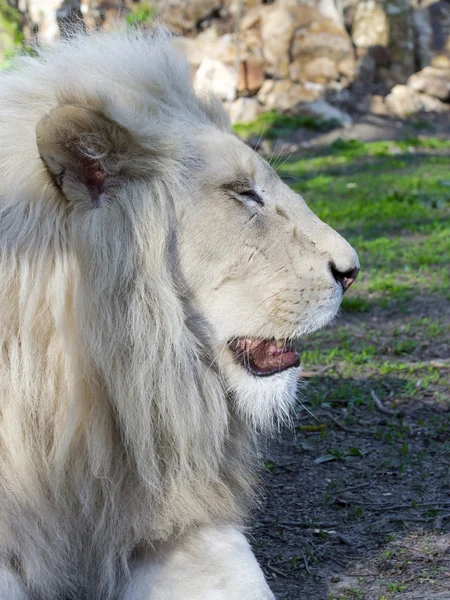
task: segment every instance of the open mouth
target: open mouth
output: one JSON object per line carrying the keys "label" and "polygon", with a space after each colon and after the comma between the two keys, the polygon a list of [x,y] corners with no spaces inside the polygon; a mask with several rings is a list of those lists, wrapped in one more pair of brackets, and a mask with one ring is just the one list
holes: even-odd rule
{"label": "open mouth", "polygon": [[255,376],[269,376],[300,365],[300,357],[291,344],[285,340],[276,340],[272,339],[268,340],[258,338],[240,337],[233,340],[230,344],[230,349],[234,352],[236,361],[240,364],[245,367],[248,372]]}

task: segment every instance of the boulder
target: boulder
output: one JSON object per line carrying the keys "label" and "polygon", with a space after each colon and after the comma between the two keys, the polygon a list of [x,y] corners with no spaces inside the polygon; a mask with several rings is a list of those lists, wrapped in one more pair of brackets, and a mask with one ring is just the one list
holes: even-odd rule
{"label": "boulder", "polygon": [[289,70],[290,79],[294,81],[304,82],[308,81],[322,84],[326,84],[339,78],[339,71],[336,62],[327,56],[322,56],[304,62],[296,61],[290,65]]}
{"label": "boulder", "polygon": [[409,0],[362,0],[356,7],[352,31],[352,38],[357,50],[366,49],[372,52],[374,48],[384,48],[389,61],[388,70],[385,65],[378,71],[382,79],[387,77],[389,86],[395,83],[406,83],[407,79],[415,70],[415,32],[413,18],[413,12]]}
{"label": "boulder", "polygon": [[266,109],[254,98],[245,98],[241,97],[233,102],[225,103],[225,107],[229,114],[232,123],[240,122],[241,123],[248,123],[253,121]]}
{"label": "boulder", "polygon": [[[337,79],[341,73],[352,71],[354,53],[350,37],[336,15],[331,19],[330,3],[286,0],[268,7],[259,12],[263,52],[267,74],[277,78],[290,78],[297,82],[314,81],[325,82]],[[307,75],[308,65],[312,60],[321,60],[312,67]],[[339,70],[337,63],[346,60],[343,71]],[[255,19],[248,23],[256,23]]]}
{"label": "boulder", "polygon": [[338,121],[342,126],[347,127],[352,124],[352,118],[346,113],[330,104],[322,98],[320,98],[314,102],[302,105],[302,113],[308,113],[321,118],[322,119],[332,121]]}
{"label": "boulder", "polygon": [[233,101],[236,97],[239,76],[235,70],[219,61],[209,58],[204,58],[195,75],[194,82],[194,88],[202,90],[209,90],[213,92],[221,99],[227,101]]}
{"label": "boulder", "polygon": [[281,111],[286,110],[292,110],[300,104],[314,102],[323,92],[322,86],[311,86],[294,83],[287,79],[283,80],[266,80],[258,93],[257,97],[261,103],[265,105],[266,109],[276,109]]}
{"label": "boulder", "polygon": [[222,4],[221,0],[164,0],[157,4],[159,14],[163,22],[169,26],[174,31],[185,33],[191,33],[197,30],[200,22],[210,17],[216,13],[221,9]]}
{"label": "boulder", "polygon": [[238,92],[241,93],[245,92],[251,95],[257,92],[261,87],[264,82],[265,77],[264,66],[261,61],[251,58],[241,62],[240,65],[239,73]]}
{"label": "boulder", "polygon": [[432,66],[438,69],[450,69],[450,53],[448,54],[444,54],[438,53],[432,58],[431,65]]}
{"label": "boulder", "polygon": [[263,54],[267,73],[278,78],[284,78],[288,76],[289,70],[291,41],[294,31],[297,26],[297,21],[293,13],[288,9],[273,5],[261,14],[261,35]]}
{"label": "boulder", "polygon": [[435,97],[443,101],[447,101],[450,100],[450,69],[439,69],[429,66],[411,76],[408,81],[408,86],[417,91],[422,92]]}
{"label": "boulder", "polygon": [[358,2],[355,8],[355,13],[353,18],[352,37],[353,42],[357,48],[368,48],[376,46],[388,47],[389,39],[389,29],[388,18],[383,6],[379,4],[374,0],[363,0]]}
{"label": "boulder", "polygon": [[223,0],[222,5],[232,16],[236,17],[241,10],[241,18],[254,8],[259,6],[262,4],[262,0]]}
{"label": "boulder", "polygon": [[[330,19],[322,17],[314,11],[310,15],[310,20],[296,28],[293,34],[290,50],[292,61],[289,72],[292,79],[296,81],[314,81],[322,83],[338,79],[340,75],[353,74],[355,62],[353,46],[350,38],[344,27]],[[343,69],[338,68],[342,62]]]}
{"label": "boulder", "polygon": [[374,114],[379,115],[386,115],[389,111],[384,98],[378,95],[372,95],[369,101],[369,111]]}
{"label": "boulder", "polygon": [[330,19],[339,24],[343,24],[343,16],[341,8],[336,2],[335,0],[279,0],[278,3],[284,7],[296,9],[299,8],[303,10],[306,8],[311,8],[317,10],[319,14],[326,18]]}
{"label": "boulder", "polygon": [[440,113],[450,111],[450,106],[442,102],[436,98],[428,95],[420,93],[405,85],[396,85],[392,90],[385,100],[387,108],[394,114],[402,117],[421,112],[435,112]]}

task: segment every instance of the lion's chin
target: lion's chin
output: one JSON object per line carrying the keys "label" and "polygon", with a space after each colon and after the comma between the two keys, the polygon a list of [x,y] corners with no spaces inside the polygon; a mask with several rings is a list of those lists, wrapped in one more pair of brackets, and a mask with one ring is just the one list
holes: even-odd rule
{"label": "lion's chin", "polygon": [[237,337],[232,340],[229,345],[230,349],[234,354],[234,358],[236,362],[243,367],[252,375],[258,377],[266,377],[275,375],[289,369],[300,366],[300,357],[290,342],[286,340],[267,339],[247,337]]}

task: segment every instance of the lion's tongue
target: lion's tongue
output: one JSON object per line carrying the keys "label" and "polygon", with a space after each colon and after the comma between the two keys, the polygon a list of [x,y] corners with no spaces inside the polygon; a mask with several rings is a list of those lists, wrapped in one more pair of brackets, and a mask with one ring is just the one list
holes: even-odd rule
{"label": "lion's tongue", "polygon": [[284,342],[279,342],[250,338],[238,338],[234,343],[234,348],[237,360],[255,375],[269,375],[296,366],[300,364],[299,357],[296,351],[288,344]]}

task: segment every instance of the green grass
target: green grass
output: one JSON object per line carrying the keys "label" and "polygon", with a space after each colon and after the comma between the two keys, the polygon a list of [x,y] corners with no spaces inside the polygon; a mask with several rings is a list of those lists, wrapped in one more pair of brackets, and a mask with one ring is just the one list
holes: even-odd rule
{"label": "green grass", "polygon": [[0,46],[3,50],[3,55],[0,51],[0,71],[10,66],[10,54],[14,52],[21,44],[23,37],[20,31],[19,24],[20,17],[18,12],[5,0],[0,0]]}
{"label": "green grass", "polygon": [[[450,165],[448,156],[442,153],[450,149],[450,141],[431,138],[427,140],[410,140],[398,145],[405,148],[428,149],[427,153],[411,153],[405,150],[405,154],[389,157],[379,154],[387,142],[376,142],[368,144],[343,142],[332,147],[328,153],[288,162],[281,168],[280,173],[293,188],[303,195],[313,210],[332,226],[343,233],[358,250],[362,265],[362,274],[354,291],[365,289],[371,294],[387,295],[399,299],[406,298],[418,291],[449,293],[450,236]],[[349,310],[367,309],[370,295],[362,300],[348,300],[343,306]]]}
{"label": "green grass", "polygon": [[302,128],[318,131],[325,131],[333,128],[339,125],[336,121],[330,120],[325,120],[318,117],[305,115],[291,116],[280,114],[273,109],[260,115],[256,120],[251,123],[236,123],[233,127],[236,134],[241,138],[246,139],[252,136],[263,136],[270,140],[285,136]]}

